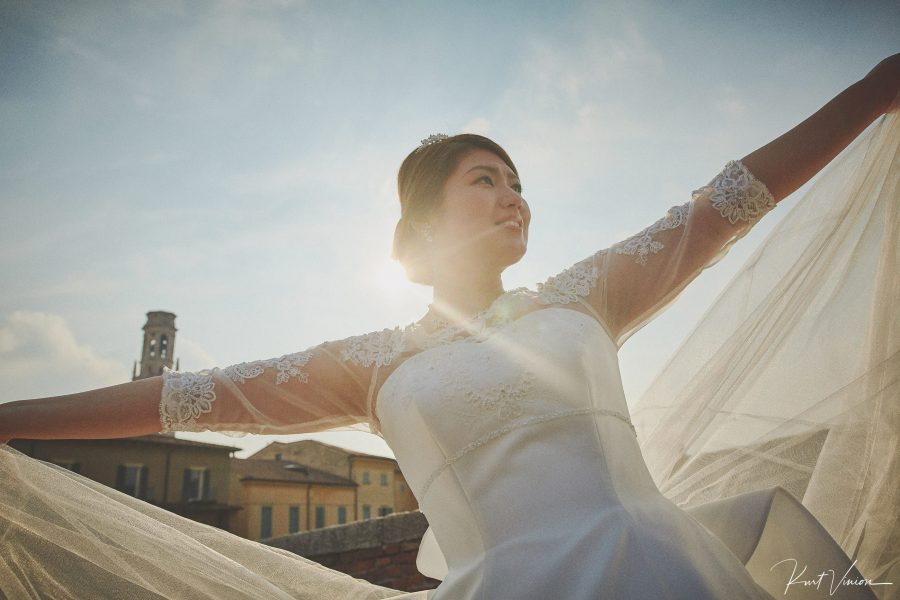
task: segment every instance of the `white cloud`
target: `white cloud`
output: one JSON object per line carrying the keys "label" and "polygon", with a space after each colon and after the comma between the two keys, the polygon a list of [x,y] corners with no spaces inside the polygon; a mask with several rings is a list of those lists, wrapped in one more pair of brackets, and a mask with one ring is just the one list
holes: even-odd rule
{"label": "white cloud", "polygon": [[481,117],[477,117],[465,124],[460,130],[467,133],[472,133],[487,136],[489,135],[492,128],[491,120]]}
{"label": "white cloud", "polygon": [[716,110],[725,117],[736,118],[744,117],[747,113],[747,106],[740,93],[733,85],[723,85],[713,93],[713,103]]}
{"label": "white cloud", "polygon": [[214,356],[202,345],[182,335],[178,335],[176,339],[175,354],[180,364],[180,370],[185,371],[198,371],[202,369],[207,369],[216,366],[226,366],[220,364]]}
{"label": "white cloud", "polygon": [[634,23],[625,22],[614,35],[585,34],[579,38],[560,40],[552,38],[536,39],[532,41],[514,79],[517,83],[507,91],[497,108],[498,115],[493,120],[499,128],[514,132],[510,145],[516,147],[516,162],[540,167],[540,171],[565,175],[555,180],[554,186],[566,181],[563,193],[586,189],[584,179],[615,168],[621,160],[622,141],[634,143],[654,135],[643,106],[633,104],[629,99],[645,97],[654,79],[664,72],[664,62],[660,53]]}
{"label": "white cloud", "polygon": [[119,362],[103,357],[90,346],[77,340],[64,318],[58,315],[33,311],[17,311],[7,316],[5,323],[0,328],[0,379],[4,384],[0,394],[0,402],[15,400],[73,393],[121,383],[129,379],[129,367]]}

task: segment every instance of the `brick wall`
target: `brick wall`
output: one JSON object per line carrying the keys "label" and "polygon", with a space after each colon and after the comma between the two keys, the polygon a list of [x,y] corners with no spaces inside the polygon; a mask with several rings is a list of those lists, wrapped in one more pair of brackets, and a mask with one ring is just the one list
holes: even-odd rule
{"label": "brick wall", "polygon": [[371,582],[378,585],[409,592],[436,588],[439,581],[425,577],[417,569],[415,564],[419,546],[428,524],[421,512],[411,511],[368,520],[275,538],[266,541],[269,545],[284,549],[317,562],[325,566]]}

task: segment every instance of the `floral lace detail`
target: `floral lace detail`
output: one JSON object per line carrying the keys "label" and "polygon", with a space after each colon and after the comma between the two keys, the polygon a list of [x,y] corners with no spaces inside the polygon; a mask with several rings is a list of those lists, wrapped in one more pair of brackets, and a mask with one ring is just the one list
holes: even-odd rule
{"label": "floral lace detail", "polygon": [[636,431],[629,417],[621,412],[608,409],[596,408],[582,408],[578,409],[563,409],[532,417],[503,426],[464,446],[448,458],[431,473],[416,496],[421,501],[439,475],[450,466],[468,454],[486,444],[516,429],[570,416],[597,414],[616,418],[627,424],[636,436]]}
{"label": "floral lace detail", "polygon": [[[197,419],[203,414],[211,412],[213,403],[216,399],[215,386],[213,375],[215,369],[199,371],[195,373],[173,371],[165,367],[163,375],[163,387],[160,405],[160,420],[163,431],[196,431]],[[308,383],[308,374],[300,369],[310,360],[312,350],[308,350],[272,359],[235,364],[220,370],[222,374],[232,381],[243,383],[263,374],[268,367],[276,370],[275,385],[286,383],[292,376],[304,383]]]}
{"label": "floral lace detail", "polygon": [[[514,320],[519,313],[517,303],[534,296],[534,292],[525,287],[520,287],[506,291],[495,299],[490,306],[477,315],[463,322],[452,322],[439,317],[435,318],[435,326],[433,331],[419,335],[414,344],[423,350],[457,341],[464,341],[475,342],[484,341],[492,331]],[[417,323],[407,328],[403,333],[412,341],[421,329],[421,325]]]}
{"label": "floral lace detail", "polygon": [[464,397],[467,403],[485,412],[496,413],[500,421],[508,421],[520,417],[524,411],[522,400],[533,385],[534,374],[526,371],[521,379],[515,382],[506,382],[500,383],[488,390],[484,391],[470,389],[465,392]]}
{"label": "floral lace detail", "polygon": [[413,326],[408,326],[403,329],[398,327],[347,338],[345,347],[342,351],[343,360],[351,362],[363,367],[368,367],[374,364],[383,367],[392,363],[405,349],[407,337]]}
{"label": "floral lace detail", "polygon": [[180,431],[195,431],[196,421],[201,414],[211,412],[212,404],[216,399],[211,370],[205,370],[194,373],[173,371],[164,366],[162,395],[160,405],[160,420],[163,432]]}
{"label": "floral lace detail", "polygon": [[599,276],[595,258],[601,254],[605,254],[607,250],[603,249],[591,256],[574,264],[560,273],[549,278],[543,283],[537,284],[537,300],[543,304],[565,304],[577,301],[579,296],[583,297],[588,295],[595,284]]}
{"label": "floral lace detail", "polygon": [[[702,195],[708,193],[713,207],[733,225],[738,221],[749,221],[752,225],[776,205],[774,198],[766,186],[760,181],[739,161],[729,161],[721,173],[714,178],[710,184],[693,192],[691,197],[695,200]],[[687,221],[693,204],[693,200],[679,206],[671,207],[665,216],[640,232],[614,245],[616,254],[635,255],[637,263],[645,265],[649,255],[657,253],[664,248],[664,244],[653,238],[655,234],[684,225]]]}
{"label": "floral lace detail", "polygon": [[686,223],[691,209],[691,201],[682,205],[673,207],[668,210],[666,216],[660,219],[640,232],[615,245],[616,254],[637,255],[636,262],[643,265],[647,263],[647,256],[658,252],[664,248],[664,244],[654,239],[654,235],[659,232],[676,228]]}
{"label": "floral lace detail", "polygon": [[307,351],[284,355],[278,358],[260,361],[249,362],[232,365],[222,370],[223,374],[233,381],[244,383],[248,379],[254,378],[262,374],[267,367],[277,370],[275,385],[285,383],[293,376],[303,383],[308,383],[308,373],[300,370],[309,360],[313,351]]}
{"label": "floral lace detail", "polygon": [[760,181],[739,161],[730,161],[719,175],[717,175],[709,185],[693,192],[694,197],[711,189],[710,199],[712,206],[718,210],[723,217],[728,219],[731,224],[735,224],[739,220],[754,223],[776,206],[773,196],[766,186]]}

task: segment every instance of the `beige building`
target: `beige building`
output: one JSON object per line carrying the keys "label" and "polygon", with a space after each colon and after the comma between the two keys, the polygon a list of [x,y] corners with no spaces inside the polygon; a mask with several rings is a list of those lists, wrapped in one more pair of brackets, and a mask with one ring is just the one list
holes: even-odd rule
{"label": "beige building", "polygon": [[350,479],[358,485],[356,502],[351,520],[360,520],[418,509],[416,500],[394,459],[348,450],[313,440],[304,440],[290,443],[273,442],[255,454],[250,458],[289,461],[302,464]]}
{"label": "beige building", "polygon": [[232,459],[232,469],[230,499],[244,509],[235,518],[233,531],[238,535],[255,540],[281,536],[351,522],[356,502],[357,484],[350,479],[290,461],[251,459]]}
{"label": "beige building", "polygon": [[231,517],[241,509],[229,502],[230,454],[238,448],[178,439],[171,435],[157,434],[130,438],[91,440],[13,440],[10,445],[26,455],[62,466],[88,478],[186,517],[227,530],[231,530]]}

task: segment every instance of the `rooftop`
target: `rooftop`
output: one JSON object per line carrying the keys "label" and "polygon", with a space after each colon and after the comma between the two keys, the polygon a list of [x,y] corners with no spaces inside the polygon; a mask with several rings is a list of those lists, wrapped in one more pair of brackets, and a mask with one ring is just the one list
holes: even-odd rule
{"label": "rooftop", "polygon": [[240,459],[234,458],[231,462],[232,470],[242,482],[247,480],[330,485],[357,487],[357,483],[349,479],[291,461],[258,459]]}

